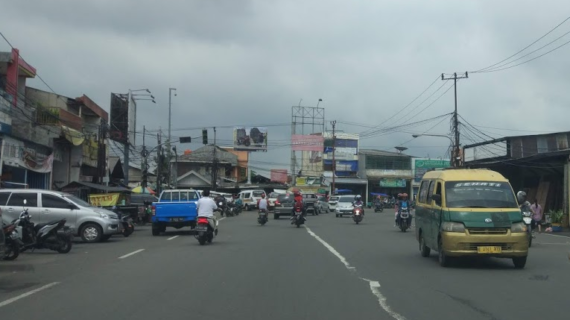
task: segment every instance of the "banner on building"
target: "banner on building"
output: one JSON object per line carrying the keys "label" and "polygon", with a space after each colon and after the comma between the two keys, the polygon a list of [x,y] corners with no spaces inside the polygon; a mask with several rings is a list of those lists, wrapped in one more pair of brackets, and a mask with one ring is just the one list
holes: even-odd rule
{"label": "banner on building", "polygon": [[414,182],[419,183],[422,179],[424,175],[428,170],[433,169],[442,168],[446,168],[450,167],[450,160],[428,159],[413,159],[414,163],[415,172],[414,173]]}
{"label": "banner on building", "polygon": [[99,207],[109,206],[113,206],[117,204],[120,194],[118,193],[110,193],[108,194],[101,194],[89,195],[89,201],[91,205]]}
{"label": "banner on building", "polygon": [[267,151],[267,128],[263,127],[235,127],[233,134],[234,150],[250,151]]}
{"label": "banner on building", "polygon": [[287,183],[288,179],[288,173],[287,169],[271,169],[270,172],[270,180],[274,182]]}
{"label": "banner on building", "polygon": [[404,179],[403,179],[384,178],[380,180],[379,185],[380,187],[391,188],[405,188],[406,186],[406,180]]}
{"label": "banner on building", "polygon": [[8,166],[19,167],[40,173],[48,173],[52,171],[53,167],[54,153],[52,152],[48,155],[42,152],[38,152],[31,144],[27,144],[22,141],[7,137],[5,137],[2,142],[3,146],[2,154],[3,158],[3,163]]}
{"label": "banner on building", "polygon": [[324,147],[324,137],[320,135],[292,135],[292,151],[307,151],[322,152]]}

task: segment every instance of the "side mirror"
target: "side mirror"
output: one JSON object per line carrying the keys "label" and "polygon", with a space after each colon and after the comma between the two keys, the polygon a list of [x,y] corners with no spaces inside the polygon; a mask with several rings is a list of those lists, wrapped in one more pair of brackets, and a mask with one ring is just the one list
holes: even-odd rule
{"label": "side mirror", "polygon": [[441,205],[442,198],[441,195],[437,194],[433,194],[435,195],[432,195],[432,199],[437,203],[435,204]]}

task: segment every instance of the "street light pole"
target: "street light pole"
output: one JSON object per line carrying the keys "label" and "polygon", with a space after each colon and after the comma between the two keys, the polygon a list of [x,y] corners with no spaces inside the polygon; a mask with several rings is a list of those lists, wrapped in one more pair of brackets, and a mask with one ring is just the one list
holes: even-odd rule
{"label": "street light pole", "polygon": [[[450,140],[451,146],[455,146],[455,142],[452,138],[452,137],[446,135],[430,134],[416,134],[412,135],[413,138],[417,138],[423,136],[439,137],[446,138]],[[452,158],[454,153],[453,150],[452,150],[450,154],[450,159],[452,164],[454,167],[458,167],[458,161],[454,161],[454,159],[451,159]]]}

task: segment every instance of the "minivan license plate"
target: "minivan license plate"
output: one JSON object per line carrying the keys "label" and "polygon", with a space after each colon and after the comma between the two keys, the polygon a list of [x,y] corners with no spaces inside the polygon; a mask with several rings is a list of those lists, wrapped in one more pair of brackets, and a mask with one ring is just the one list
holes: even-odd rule
{"label": "minivan license plate", "polygon": [[489,254],[498,253],[502,253],[502,248],[498,246],[484,246],[482,247],[478,247],[477,249],[479,254]]}

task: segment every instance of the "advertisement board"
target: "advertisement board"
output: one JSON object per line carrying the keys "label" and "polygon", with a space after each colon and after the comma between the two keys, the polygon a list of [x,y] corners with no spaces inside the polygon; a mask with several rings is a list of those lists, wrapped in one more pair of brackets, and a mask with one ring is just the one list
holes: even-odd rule
{"label": "advertisement board", "polygon": [[270,180],[274,182],[287,183],[288,179],[288,173],[287,169],[271,169],[270,172]]}
{"label": "advertisement board", "polygon": [[426,172],[431,169],[446,168],[450,167],[450,160],[428,159],[413,159],[414,163],[415,172],[414,173],[414,182],[419,183]]}
{"label": "advertisement board", "polygon": [[123,144],[128,142],[129,138],[129,109],[127,105],[128,96],[123,94],[111,93],[110,114],[110,127],[109,129],[110,139]]}
{"label": "advertisement board", "polygon": [[292,151],[307,151],[322,152],[324,147],[324,137],[319,135],[292,135]]}
{"label": "advertisement board", "polygon": [[267,128],[263,127],[235,127],[233,133],[234,150],[251,151],[267,151]]}

